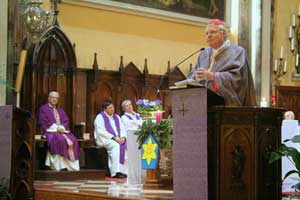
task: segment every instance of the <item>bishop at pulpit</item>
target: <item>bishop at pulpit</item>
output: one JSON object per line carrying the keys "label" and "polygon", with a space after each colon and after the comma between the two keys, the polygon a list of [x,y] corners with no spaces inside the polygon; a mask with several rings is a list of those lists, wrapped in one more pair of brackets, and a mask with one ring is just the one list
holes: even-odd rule
{"label": "bishop at pulpit", "polygon": [[173,135],[173,167],[174,197],[176,199],[226,200],[231,199],[253,200],[266,199],[279,200],[281,196],[280,179],[281,179],[280,164],[268,164],[270,152],[274,151],[280,143],[281,134],[280,127],[284,109],[252,107],[224,106],[223,98],[203,86],[202,88],[194,88],[173,90],[172,109],[174,126]]}

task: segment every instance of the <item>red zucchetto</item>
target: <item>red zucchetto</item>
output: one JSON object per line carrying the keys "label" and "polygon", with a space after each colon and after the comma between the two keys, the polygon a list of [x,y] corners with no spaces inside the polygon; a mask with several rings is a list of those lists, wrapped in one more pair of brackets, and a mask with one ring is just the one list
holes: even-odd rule
{"label": "red zucchetto", "polygon": [[208,24],[219,25],[224,25],[224,21],[223,21],[219,19],[211,19],[208,23]]}

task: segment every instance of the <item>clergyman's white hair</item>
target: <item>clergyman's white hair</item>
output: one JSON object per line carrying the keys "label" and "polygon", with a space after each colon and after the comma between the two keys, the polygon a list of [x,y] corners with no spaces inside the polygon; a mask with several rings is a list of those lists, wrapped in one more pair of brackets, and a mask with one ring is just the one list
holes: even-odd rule
{"label": "clergyman's white hair", "polygon": [[56,91],[51,91],[50,93],[49,91],[48,97],[59,97],[59,93]]}
{"label": "clergyman's white hair", "polygon": [[131,103],[131,100],[125,99],[127,100],[122,101],[121,106],[123,111],[125,111],[125,108],[128,103]]}

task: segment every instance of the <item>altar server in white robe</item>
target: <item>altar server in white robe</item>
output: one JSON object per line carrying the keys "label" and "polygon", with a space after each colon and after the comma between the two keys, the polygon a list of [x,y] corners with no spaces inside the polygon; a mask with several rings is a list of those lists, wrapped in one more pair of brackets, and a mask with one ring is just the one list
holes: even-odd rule
{"label": "altar server in white robe", "polygon": [[138,129],[138,128],[143,122],[139,114],[135,112],[134,112],[132,104],[133,103],[129,100],[124,100],[121,105],[124,112],[124,113],[121,118],[127,132],[127,138],[128,166],[128,172],[127,183],[132,184],[141,184],[141,155],[139,150],[139,146],[137,142],[137,137],[135,133]]}
{"label": "altar server in white robe", "polygon": [[108,156],[108,161],[110,172],[112,178],[127,178],[126,171],[127,171],[125,162],[126,158],[125,155],[127,147],[126,137],[126,131],[120,117],[115,112],[114,106],[111,100],[104,100],[102,105],[103,111],[96,116],[94,123],[95,128],[94,133],[95,142],[99,146],[103,147],[107,150]]}
{"label": "altar server in white robe", "polygon": [[[295,136],[300,134],[300,129],[298,120],[295,120],[295,114],[291,111],[287,111],[284,115],[285,120],[282,121],[282,126],[281,130],[282,136],[282,142],[283,144],[286,139],[290,139]],[[292,174],[282,182],[282,192],[284,193],[288,193],[293,192],[296,190],[292,187],[299,182],[299,179],[297,174]],[[285,178],[284,177],[288,171],[292,170],[296,170],[294,165],[293,164],[289,159],[291,159],[292,158],[282,157],[282,178]],[[289,141],[284,143],[289,147],[293,147],[299,150],[299,145],[300,144]]]}

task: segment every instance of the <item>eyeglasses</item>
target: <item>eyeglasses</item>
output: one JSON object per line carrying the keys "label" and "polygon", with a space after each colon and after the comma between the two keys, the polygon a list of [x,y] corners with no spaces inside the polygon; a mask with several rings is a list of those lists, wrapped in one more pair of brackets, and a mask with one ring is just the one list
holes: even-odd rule
{"label": "eyeglasses", "polygon": [[206,32],[206,35],[214,35],[220,32],[222,32],[222,30],[213,30],[215,31],[210,31]]}

